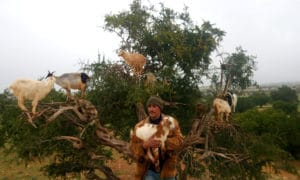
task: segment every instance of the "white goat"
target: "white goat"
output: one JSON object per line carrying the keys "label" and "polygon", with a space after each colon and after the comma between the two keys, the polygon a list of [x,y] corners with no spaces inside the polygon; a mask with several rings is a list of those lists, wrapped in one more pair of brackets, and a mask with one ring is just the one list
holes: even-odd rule
{"label": "white goat", "polygon": [[137,53],[128,53],[123,50],[119,50],[121,51],[117,54],[122,57],[128,65],[132,68],[133,72],[134,75],[138,76],[142,74],[144,65],[146,64],[146,59],[144,55]]}
{"label": "white goat", "polygon": [[237,102],[238,98],[236,94],[233,94],[232,97],[232,112],[236,112],[235,111],[237,105]]}
{"label": "white goat", "polygon": [[213,106],[215,113],[216,120],[222,122],[224,118],[223,115],[225,115],[225,121],[228,121],[229,120],[229,116],[231,112],[231,108],[228,103],[228,102],[222,99],[218,98],[215,98],[213,102]]}
{"label": "white goat", "polygon": [[[166,151],[165,142],[170,131],[171,130],[175,128],[175,124],[174,120],[171,116],[167,116],[162,119],[162,120],[158,125],[149,123],[145,123],[142,125],[137,127],[131,132],[131,136],[134,134],[139,138],[144,141],[144,142],[149,140],[151,138],[161,141],[161,149],[163,159]],[[151,160],[151,161],[155,166],[156,170],[160,170],[159,157],[159,148],[152,148],[148,147],[146,157]],[[154,153],[152,155],[151,151],[152,152]]]}
{"label": "white goat", "polygon": [[53,73],[48,72],[47,78],[48,78],[46,82],[42,81],[27,79],[19,79],[15,81],[11,84],[9,88],[11,89],[15,97],[17,98],[18,102],[18,106],[19,106],[21,110],[28,112],[28,110],[25,106],[24,104],[24,100],[32,100],[32,113],[36,115],[36,108],[39,101],[46,97],[54,86],[55,81],[55,77],[53,77]]}
{"label": "white goat", "polygon": [[237,99],[238,99],[236,94],[234,93],[227,92],[225,96],[225,98],[229,104],[231,108],[232,112],[236,112],[235,111],[237,104]]}
{"label": "white goat", "polygon": [[56,79],[56,83],[64,89],[66,90],[67,96],[67,101],[70,97],[71,99],[71,89],[76,89],[81,90],[81,97],[82,99],[85,95],[86,90],[87,86],[87,82],[89,78],[89,76],[85,73],[66,73],[59,76],[54,76]]}

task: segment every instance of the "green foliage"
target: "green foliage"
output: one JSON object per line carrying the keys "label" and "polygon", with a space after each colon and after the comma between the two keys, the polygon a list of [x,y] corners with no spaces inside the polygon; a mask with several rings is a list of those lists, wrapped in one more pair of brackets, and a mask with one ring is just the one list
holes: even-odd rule
{"label": "green foliage", "polygon": [[[126,122],[136,122],[136,117],[129,112],[135,112],[130,108],[137,102],[145,102],[147,98],[152,94],[159,94],[165,101],[178,102],[185,104],[176,110],[166,108],[166,113],[170,113],[178,118],[186,133],[195,114],[194,109],[196,101],[203,97],[197,86],[202,83],[201,79],[207,74],[207,69],[211,62],[210,55],[217,47],[225,33],[208,22],[204,22],[201,26],[195,25],[190,18],[187,7],[185,7],[183,12],[178,12],[166,7],[161,3],[159,8],[142,6],[141,1],[134,0],[130,6],[130,10],[111,15],[106,15],[105,20],[105,30],[116,33],[122,40],[123,48],[144,54],[147,58],[147,62],[144,69],[145,73],[152,72],[157,77],[162,80],[161,82],[167,81],[170,86],[164,86],[162,90],[160,84],[156,84],[155,91],[141,90],[142,86],[135,86],[131,80],[128,87],[132,90],[122,88],[129,93],[125,93],[121,97],[125,98],[127,103],[131,103],[131,106],[121,107],[130,110],[126,116],[120,114],[119,118]],[[108,121],[113,123],[115,115]],[[134,123],[128,123],[128,126],[130,126]],[[117,88],[113,88],[115,92]]]}
{"label": "green foliage", "polygon": [[291,116],[290,116],[288,125],[287,123],[285,127],[285,133],[284,135],[287,140],[288,138],[288,142],[286,144],[286,145],[285,149],[292,154],[295,158],[300,159],[299,153],[300,145],[300,116],[298,112],[298,114]]}
{"label": "green foliage", "polygon": [[118,14],[112,15],[106,15],[105,18],[105,29],[109,31],[109,32],[113,32],[117,34],[121,37],[123,42],[125,42],[125,47],[130,48],[132,43],[133,44],[138,44],[140,39],[141,39],[145,36],[145,32],[147,28],[149,21],[148,23],[148,19],[151,15],[148,12],[148,8],[146,7],[141,7],[141,2],[138,0],[134,0],[130,6],[130,11],[125,11]]}
{"label": "green foliage", "polygon": [[244,112],[248,110],[258,106],[261,107],[271,101],[269,95],[263,92],[255,92],[247,96],[242,97],[244,96],[239,97],[238,102],[238,104],[236,110],[238,112]]}
{"label": "green foliage", "polygon": [[208,157],[202,162],[197,158],[198,154],[196,152],[192,152],[193,158],[187,159],[187,158],[191,157],[186,155],[184,160],[187,160],[187,170],[191,176],[198,178],[202,178],[205,173],[205,167],[209,169],[209,174],[210,178],[217,179],[266,179],[265,175],[262,173],[261,168],[268,162],[274,160],[273,155],[278,156],[282,152],[277,152],[278,148],[274,149],[269,147],[273,145],[261,141],[258,136],[252,134],[245,131],[241,128],[237,126],[232,126],[234,127],[219,129],[217,133],[213,133],[213,135],[210,141],[209,150],[208,154],[211,153],[215,153],[214,155]]}
{"label": "green foliage", "polygon": [[[126,133],[128,134],[128,130],[136,119],[134,107],[135,107],[134,101],[131,99],[127,99],[130,96],[129,91],[134,91],[136,88],[133,78],[129,76],[129,72],[125,70],[122,66],[115,64],[106,64],[105,62],[99,63],[96,62],[90,65],[86,65],[86,69],[94,73],[90,78],[96,83],[90,87],[92,87],[87,97],[97,108],[100,115],[101,122],[105,125],[115,130],[118,135],[122,135],[123,138]],[[138,94],[140,92],[132,92]],[[136,96],[137,100],[140,97]],[[133,84],[133,86],[129,85]]]}
{"label": "green foliage", "polygon": [[282,101],[292,103],[298,103],[298,99],[297,92],[289,87],[287,86],[283,86],[279,88],[278,89],[271,92],[270,95],[273,101]]}
{"label": "green foliage", "polygon": [[209,57],[212,52],[216,49],[218,44],[222,39],[225,33],[222,31],[212,26],[209,22],[205,22],[200,26],[194,25],[190,18],[186,7],[184,12],[181,13],[175,12],[171,9],[166,7],[162,4],[159,10],[157,10],[153,7],[142,6],[141,1],[137,0],[134,0],[130,7],[130,11],[125,11],[115,15],[107,15],[105,18],[105,30],[112,32],[114,32],[121,37],[123,44],[123,48],[130,50],[134,50],[147,56],[147,61],[145,69],[146,72],[151,72],[163,79],[168,79],[171,83],[175,84],[177,79],[184,81],[191,87],[198,85],[206,71],[211,61]]}
{"label": "green foliage", "polygon": [[66,149],[63,154],[59,154],[55,156],[55,161],[43,167],[42,170],[50,177],[67,177],[65,176],[69,173],[75,174],[73,173],[80,173],[83,171],[94,171],[94,166],[102,167],[104,163],[105,156],[106,156],[108,157],[112,155],[110,150],[103,148],[102,147],[101,152],[103,154],[103,158],[99,160],[93,162],[93,164],[90,163],[91,161],[84,150],[78,150]]}
{"label": "green foliage", "polygon": [[284,101],[277,101],[273,102],[273,108],[279,110],[281,110],[288,114],[298,113],[297,112],[298,105],[297,103],[293,103]]}
{"label": "green foliage", "polygon": [[[30,161],[41,160],[45,158],[55,156],[56,160],[41,169],[49,176],[64,176],[69,173],[79,172],[86,169],[91,169],[91,161],[96,165],[103,165],[105,160],[111,157],[111,151],[107,148],[98,144],[94,139],[95,135],[95,129],[92,127],[88,127],[82,137],[85,143],[85,147],[92,148],[96,155],[104,156],[99,160],[91,160],[86,149],[76,150],[71,143],[65,140],[60,140],[56,137],[65,136],[78,136],[78,131],[76,126],[69,119],[72,115],[70,114],[66,116],[58,116],[56,120],[49,123],[45,122],[45,117],[41,116],[34,119],[34,123],[39,127],[35,128],[27,122],[27,116],[18,109],[15,98],[6,90],[5,93],[0,95],[0,104],[2,107],[0,114],[0,130],[1,142],[0,147],[5,148],[5,152],[15,153],[17,154],[16,158],[20,158],[26,162]],[[38,107],[39,111],[43,107],[48,104],[60,102],[66,100],[66,97],[64,93],[52,90],[47,97],[40,102]]]}
{"label": "green foliage", "polygon": [[299,122],[300,124],[299,113],[291,115],[279,110],[271,108],[263,111],[251,110],[244,112],[246,113],[239,114],[235,116],[236,121],[240,124],[241,128],[250,134],[252,134],[261,140],[254,144],[259,145],[259,142],[264,143],[260,146],[266,146],[268,147],[259,148],[257,154],[263,154],[265,158],[267,154],[269,158],[275,161],[281,159],[284,155],[288,154],[292,154],[292,155],[296,153],[295,148],[299,146],[300,142],[299,137],[300,127]]}
{"label": "green foliage", "polygon": [[[213,73],[211,80],[211,87],[214,92],[213,93],[217,95],[218,94],[223,91],[228,90],[232,90],[236,91],[243,90],[252,85],[256,84],[252,79],[254,72],[255,71],[257,62],[255,60],[256,57],[251,55],[247,55],[245,50],[242,49],[242,47],[237,47],[234,53],[228,54],[227,52],[226,55],[227,56],[222,58],[221,67],[221,74]],[[224,52],[223,54],[220,54],[220,56],[223,56]]]}
{"label": "green foliage", "polygon": [[18,109],[12,105],[12,100],[13,98],[8,91],[9,90],[5,90],[4,93],[0,94],[0,147],[2,147],[4,145],[8,138],[6,133],[5,132],[5,126],[10,126],[12,125],[12,121],[9,121],[19,113]]}
{"label": "green foliage", "polygon": [[137,122],[137,118],[135,114],[135,102],[144,102],[146,98],[142,95],[146,92],[138,88],[138,84],[135,79],[131,76],[129,71],[124,68],[124,66],[102,62],[97,62],[85,65],[84,69],[93,73],[91,77],[91,89],[90,89],[87,97],[97,108],[100,115],[100,119],[101,123],[107,126],[112,129],[114,129],[116,134],[128,140],[129,134],[128,129],[132,128],[135,123]]}
{"label": "green foliage", "polygon": [[257,106],[257,105],[253,99],[251,98],[253,97],[248,96],[250,97],[239,97],[238,100],[238,104],[236,108],[236,111],[239,112],[244,112]]}
{"label": "green foliage", "polygon": [[275,109],[284,111],[284,112],[289,114],[293,114],[297,113],[298,109],[298,96],[296,91],[287,86],[283,86],[277,89],[278,90],[271,91],[270,96],[273,102],[272,101],[274,110]]}
{"label": "green foliage", "polygon": [[235,126],[234,129],[224,129],[219,132],[215,137],[216,145],[218,146],[211,148],[216,151],[220,151],[217,147],[222,147],[225,151],[224,153],[229,155],[232,154],[236,154],[236,156],[243,160],[238,163],[231,161],[227,161],[220,157],[216,158],[212,158],[209,160],[213,163],[210,166],[210,170],[215,173],[216,179],[230,179],[234,178],[238,179],[242,179],[245,177],[257,179],[263,179],[264,175],[261,173],[260,169],[265,163],[269,161],[267,158],[258,157],[266,152],[262,152],[256,153],[259,140],[254,136]]}
{"label": "green foliage", "polygon": [[256,105],[261,107],[269,102],[270,102],[270,98],[269,95],[263,92],[255,92],[249,96],[249,99],[253,99],[250,101],[253,101],[255,104]]}
{"label": "green foliage", "polygon": [[253,56],[246,55],[246,51],[244,50],[240,47],[238,47],[237,49],[236,47],[236,52],[227,57],[225,61],[228,64],[233,66],[233,68],[229,68],[227,72],[226,70],[225,73],[228,80],[229,76],[232,80],[232,84],[234,90],[239,88],[244,89],[248,87],[254,83],[251,82],[251,78],[253,75],[254,71],[256,67],[256,62],[254,61],[255,57]]}

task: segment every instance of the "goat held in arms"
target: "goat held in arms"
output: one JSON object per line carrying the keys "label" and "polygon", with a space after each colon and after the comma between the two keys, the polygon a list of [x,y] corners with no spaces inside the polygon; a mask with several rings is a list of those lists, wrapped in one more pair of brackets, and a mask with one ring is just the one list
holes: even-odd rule
{"label": "goat held in arms", "polygon": [[[174,118],[167,116],[157,125],[155,124],[145,123],[138,126],[132,131],[131,132],[131,137],[135,136],[144,141],[144,142],[147,141],[151,138],[161,141],[161,150],[162,158],[164,158],[164,155],[166,151],[165,142],[170,131],[171,130],[175,128]],[[146,159],[150,159],[150,161],[154,164],[157,171],[160,171],[159,152],[159,148],[154,148],[148,147],[146,155]]]}

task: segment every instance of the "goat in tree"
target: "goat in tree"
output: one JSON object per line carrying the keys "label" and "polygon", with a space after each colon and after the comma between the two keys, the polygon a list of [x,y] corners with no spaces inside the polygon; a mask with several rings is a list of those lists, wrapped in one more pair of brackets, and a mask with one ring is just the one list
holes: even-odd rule
{"label": "goat in tree", "polygon": [[54,76],[56,79],[56,84],[66,90],[67,96],[67,100],[70,99],[71,99],[71,89],[77,89],[81,91],[81,98],[84,98],[86,92],[87,84],[89,77],[86,73],[66,73],[59,76]]}
{"label": "goat in tree", "polygon": [[229,104],[231,108],[232,112],[236,112],[235,111],[237,104],[238,97],[237,96],[235,93],[227,92],[225,96],[225,98]]}
{"label": "goat in tree", "polygon": [[117,54],[120,56],[124,59],[126,63],[130,66],[132,70],[134,75],[139,76],[142,74],[144,65],[146,64],[146,59],[144,55],[137,53],[128,53],[123,50],[119,50],[121,51]]}
{"label": "goat in tree", "polygon": [[28,110],[25,106],[24,104],[24,100],[32,100],[32,113],[36,115],[36,109],[38,102],[47,96],[54,86],[55,81],[55,77],[53,75],[53,71],[52,73],[48,72],[48,74],[46,78],[48,78],[46,82],[37,80],[25,79],[19,79],[15,81],[11,84],[9,88],[11,89],[15,97],[17,98],[18,102],[18,106],[19,106],[21,110],[28,112]]}
{"label": "goat in tree", "polygon": [[213,106],[215,113],[216,120],[222,122],[224,118],[223,115],[225,115],[225,121],[228,121],[229,120],[229,116],[231,112],[231,108],[228,102],[220,98],[215,98],[213,102]]}

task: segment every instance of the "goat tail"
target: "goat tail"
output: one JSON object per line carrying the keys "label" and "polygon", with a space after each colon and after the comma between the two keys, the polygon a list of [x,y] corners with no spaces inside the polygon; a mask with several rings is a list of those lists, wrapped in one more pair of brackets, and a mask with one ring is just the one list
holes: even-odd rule
{"label": "goat tail", "polygon": [[81,73],[80,76],[81,74],[81,79],[82,83],[86,83],[88,81],[89,77],[86,73]]}

